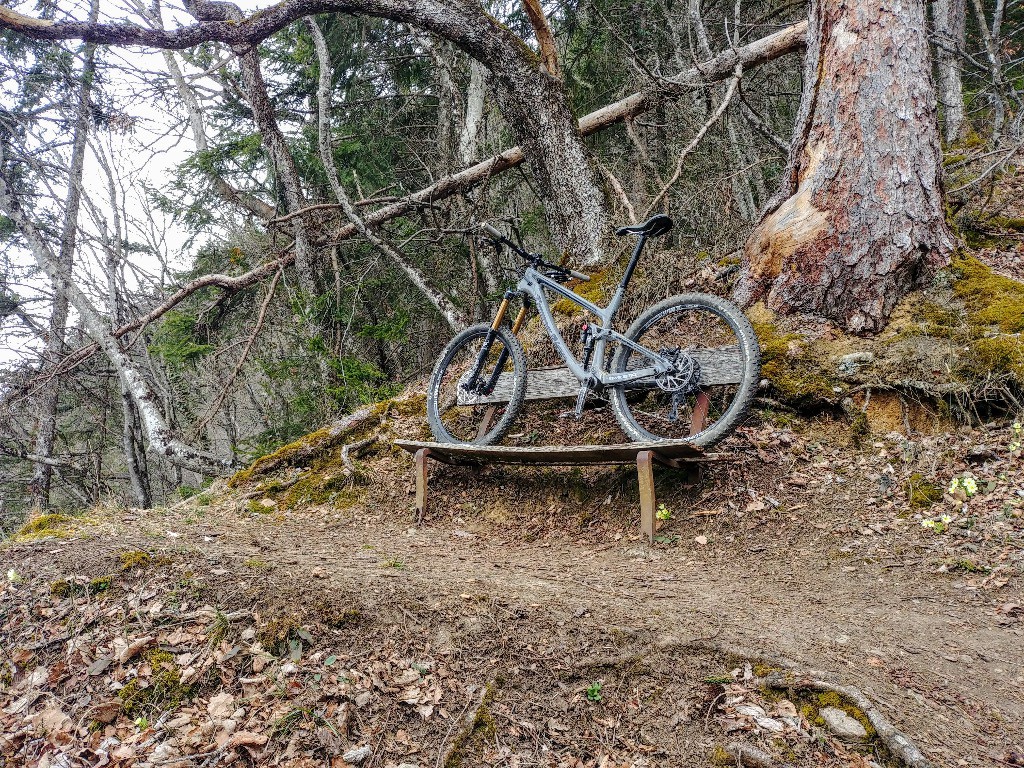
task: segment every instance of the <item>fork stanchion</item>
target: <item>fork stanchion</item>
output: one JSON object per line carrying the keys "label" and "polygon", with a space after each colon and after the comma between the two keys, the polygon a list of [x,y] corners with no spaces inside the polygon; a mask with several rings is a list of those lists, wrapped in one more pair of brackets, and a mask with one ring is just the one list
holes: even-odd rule
{"label": "fork stanchion", "polygon": [[644,450],[637,453],[636,461],[639,485],[639,492],[641,512],[641,532],[647,539],[649,543],[653,543],[656,525],[655,508],[656,501],[653,471],[653,461],[654,451]]}

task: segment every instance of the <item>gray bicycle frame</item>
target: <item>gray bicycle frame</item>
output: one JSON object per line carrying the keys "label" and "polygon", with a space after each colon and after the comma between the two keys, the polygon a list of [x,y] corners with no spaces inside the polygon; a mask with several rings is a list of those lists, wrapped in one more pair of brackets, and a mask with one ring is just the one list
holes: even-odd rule
{"label": "gray bicycle frame", "polygon": [[[670,371],[672,367],[671,361],[616,332],[611,326],[624,297],[628,279],[624,279],[618,286],[607,307],[601,308],[529,266],[517,286],[517,291],[533,300],[537,307],[545,327],[556,349],[574,376],[582,382],[587,382],[592,386],[606,387],[629,383]],[[545,287],[595,315],[601,323],[594,336],[595,345],[590,367],[586,368],[575,358],[557,327],[545,293]],[[604,362],[608,340],[613,340],[643,355],[655,363],[651,366],[620,373],[605,373]]]}

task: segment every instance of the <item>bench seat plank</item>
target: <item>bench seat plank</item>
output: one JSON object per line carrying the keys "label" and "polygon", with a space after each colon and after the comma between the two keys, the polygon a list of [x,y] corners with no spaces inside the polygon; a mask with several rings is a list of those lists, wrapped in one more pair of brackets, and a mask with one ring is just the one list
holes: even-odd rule
{"label": "bench seat plank", "polygon": [[710,454],[688,442],[682,441],[575,446],[552,445],[531,447],[501,446],[484,446],[399,440],[395,440],[394,445],[413,454],[422,449],[428,449],[430,458],[449,464],[475,464],[486,463],[576,465],[589,464],[630,464],[636,461],[638,453],[648,450],[652,452],[654,460],[663,465],[677,467],[688,463],[720,460],[721,456]]}

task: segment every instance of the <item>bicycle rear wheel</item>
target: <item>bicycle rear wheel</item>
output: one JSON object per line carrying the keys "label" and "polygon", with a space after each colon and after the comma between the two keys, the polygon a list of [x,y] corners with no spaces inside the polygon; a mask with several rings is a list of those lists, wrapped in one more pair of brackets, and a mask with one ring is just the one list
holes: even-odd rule
{"label": "bicycle rear wheel", "polygon": [[[670,380],[653,378],[611,388],[610,399],[612,409],[623,430],[633,441],[686,440],[703,447],[711,446],[726,436],[744,417],[755,394],[760,374],[760,352],[752,326],[739,308],[724,299],[706,294],[685,294],[666,299],[645,312],[623,335],[657,354],[678,356],[686,366],[694,362],[691,378],[687,372]],[[613,374],[651,366],[650,358],[623,344],[616,352],[611,367]]]}
{"label": "bicycle rear wheel", "polygon": [[[503,328],[496,331],[478,372],[477,363],[491,330],[488,324],[478,324],[465,329],[452,340],[441,354],[435,366],[428,389],[427,404],[428,423],[437,442],[488,445],[496,444],[508,430],[521,408],[526,392],[527,366],[524,353],[517,339]],[[478,374],[473,381],[474,370]]]}

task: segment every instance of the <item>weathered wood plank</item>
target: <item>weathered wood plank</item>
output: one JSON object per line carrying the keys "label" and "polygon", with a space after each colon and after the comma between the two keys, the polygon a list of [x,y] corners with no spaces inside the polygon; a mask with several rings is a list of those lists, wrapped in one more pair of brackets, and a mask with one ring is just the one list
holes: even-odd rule
{"label": "weathered wood plank", "polygon": [[451,464],[472,464],[489,463],[571,465],[594,464],[633,464],[639,452],[646,450],[652,451],[654,460],[666,466],[679,467],[692,462],[704,462],[722,460],[722,455],[705,453],[702,449],[686,441],[669,441],[604,445],[570,446],[553,445],[530,447],[506,446],[483,446],[398,440],[393,443],[400,448],[414,454],[423,449],[429,449],[429,455],[431,459]]}
{"label": "weathered wood plank", "polygon": [[[701,368],[701,385],[711,386],[738,384],[742,381],[743,367],[738,346],[732,346],[694,350],[691,354]],[[526,400],[574,398],[579,394],[580,383],[567,367],[554,367],[528,370]],[[512,374],[508,373],[500,376],[494,391],[488,396],[475,396],[462,392],[458,394],[458,405],[473,405],[508,402],[512,389]],[[630,369],[645,367],[647,363],[638,355],[630,364]],[[630,387],[644,387],[645,383],[641,382]],[[654,386],[652,381],[645,386]]]}

